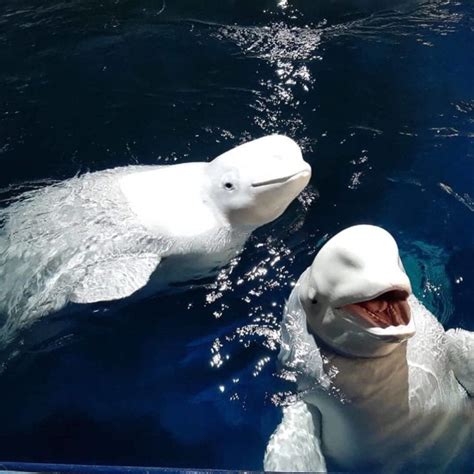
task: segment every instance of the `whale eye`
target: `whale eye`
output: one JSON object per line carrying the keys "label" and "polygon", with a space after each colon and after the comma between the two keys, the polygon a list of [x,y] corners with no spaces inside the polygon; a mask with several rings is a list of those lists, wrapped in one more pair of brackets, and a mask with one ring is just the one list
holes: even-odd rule
{"label": "whale eye", "polygon": [[317,304],[318,302],[317,297],[317,293],[315,289],[314,288],[310,288],[308,294],[308,298],[312,305],[313,304]]}
{"label": "whale eye", "polygon": [[234,184],[230,182],[225,182],[224,185],[225,189],[229,190],[229,191],[234,189]]}

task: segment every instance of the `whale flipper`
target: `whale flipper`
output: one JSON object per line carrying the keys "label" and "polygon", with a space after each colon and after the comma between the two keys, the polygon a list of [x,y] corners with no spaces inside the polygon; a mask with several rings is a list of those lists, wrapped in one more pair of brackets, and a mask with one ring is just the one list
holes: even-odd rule
{"label": "whale flipper", "polygon": [[323,473],[327,472],[325,460],[321,450],[321,444],[319,436],[320,430],[320,418],[319,413],[314,413],[306,403],[301,400],[292,405],[284,408],[282,421],[273,434],[267,446],[264,461],[264,470],[278,472],[316,472]]}
{"label": "whale flipper", "polygon": [[152,274],[155,271],[161,260],[160,256],[156,254],[145,254],[141,255],[127,255],[116,258],[112,258],[95,262],[94,264],[80,270],[83,274],[74,290],[70,300],[75,303],[79,303],[83,304],[115,300],[127,297],[131,295],[146,285]]}
{"label": "whale flipper", "polygon": [[446,332],[448,343],[448,351],[454,374],[458,381],[466,390],[471,397],[474,397],[474,333],[460,329],[451,329]]}

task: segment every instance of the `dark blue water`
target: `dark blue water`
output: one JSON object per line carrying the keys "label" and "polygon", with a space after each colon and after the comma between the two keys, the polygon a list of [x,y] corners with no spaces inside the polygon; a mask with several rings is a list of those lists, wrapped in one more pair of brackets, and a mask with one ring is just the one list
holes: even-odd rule
{"label": "dark blue water", "polygon": [[0,185],[8,197],[12,185],[36,180],[69,178],[79,172],[133,164],[174,163],[210,159],[240,142],[278,131],[297,139],[314,171],[310,188],[279,220],[255,232],[242,255],[215,280],[184,294],[158,297],[118,309],[102,304],[86,309],[63,329],[68,313],[42,321],[23,336],[21,354],[4,364],[0,379],[0,456],[2,460],[254,469],[261,468],[265,444],[280,420],[281,404],[294,387],[277,376],[278,326],[284,300],[294,282],[326,239],[348,225],[365,222],[386,226],[397,238],[416,293],[446,326],[474,330],[472,313],[474,185],[474,98],[473,1],[284,1],[166,2],[146,0],[64,1],[3,0],[0,10]]}

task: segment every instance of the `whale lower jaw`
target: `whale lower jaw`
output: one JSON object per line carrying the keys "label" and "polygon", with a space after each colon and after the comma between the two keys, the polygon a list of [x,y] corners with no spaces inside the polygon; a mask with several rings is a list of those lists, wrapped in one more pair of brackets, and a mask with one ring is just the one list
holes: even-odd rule
{"label": "whale lower jaw", "polygon": [[367,329],[367,332],[371,335],[381,340],[389,342],[401,342],[408,339],[416,333],[414,324],[411,319],[410,322],[406,325],[389,326],[384,328],[375,327]]}

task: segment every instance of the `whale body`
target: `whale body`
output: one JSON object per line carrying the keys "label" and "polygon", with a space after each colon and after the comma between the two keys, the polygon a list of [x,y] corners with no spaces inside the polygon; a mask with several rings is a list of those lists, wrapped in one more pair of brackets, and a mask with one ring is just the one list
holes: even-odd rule
{"label": "whale body", "polygon": [[160,291],[170,286],[209,275],[239,253],[253,229],[278,218],[310,180],[311,168],[303,159],[299,145],[285,136],[273,135],[242,144],[210,161],[160,166],[131,166],[90,173],[23,194],[0,212],[0,315],[3,319],[0,342],[8,342],[20,328],[27,326],[43,315],[57,311],[69,303],[90,303],[124,298],[142,290],[146,293]]}
{"label": "whale body", "polygon": [[326,472],[327,465],[336,470],[369,469],[395,471],[420,463],[431,469],[445,468],[474,451],[474,333],[459,329],[446,331],[433,315],[412,295],[411,286],[398,254],[397,245],[389,233],[378,227],[362,225],[349,228],[336,235],[323,246],[311,266],[300,277],[288,300],[281,327],[282,337],[279,359],[283,367],[296,381],[299,395],[298,401],[284,409],[283,419],[268,443],[264,461],[265,471],[309,471]]}

